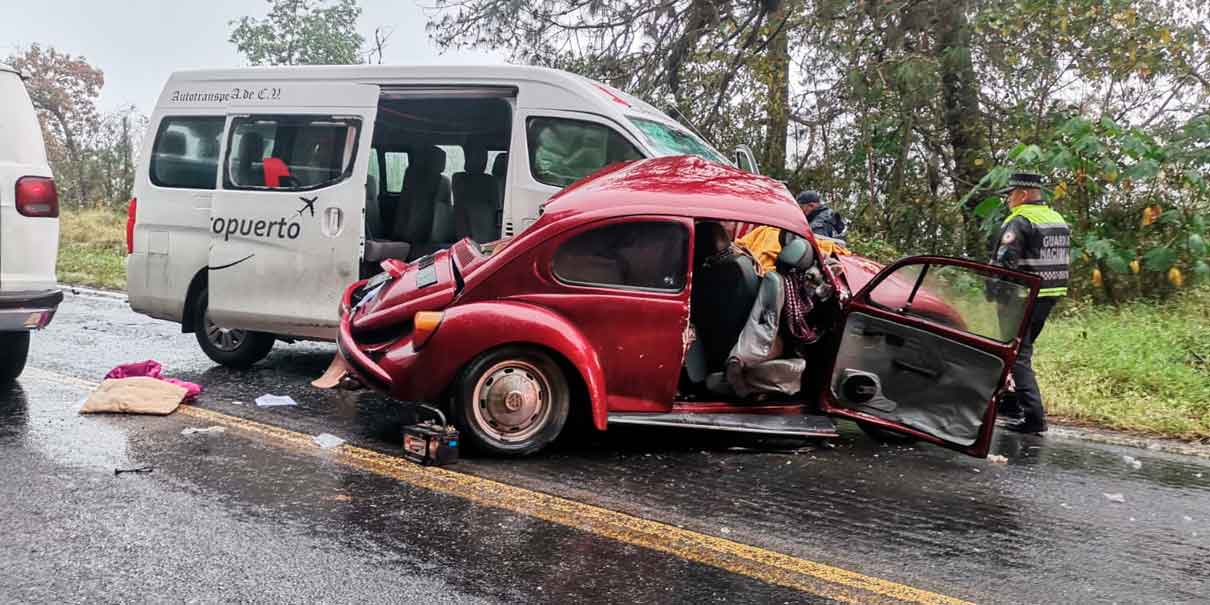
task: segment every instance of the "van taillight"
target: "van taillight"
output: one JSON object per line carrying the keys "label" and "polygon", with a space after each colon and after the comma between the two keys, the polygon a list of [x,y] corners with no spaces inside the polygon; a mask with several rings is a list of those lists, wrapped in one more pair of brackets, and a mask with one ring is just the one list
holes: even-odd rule
{"label": "van taillight", "polygon": [[18,212],[26,217],[53,218],[59,216],[59,206],[56,188],[53,179],[44,177],[25,176],[20,178],[16,183],[15,192],[15,205]]}
{"label": "van taillight", "polygon": [[128,210],[128,214],[126,226],[126,242],[128,254],[133,253],[134,235],[134,231],[136,219],[137,205],[137,197],[130,199]]}

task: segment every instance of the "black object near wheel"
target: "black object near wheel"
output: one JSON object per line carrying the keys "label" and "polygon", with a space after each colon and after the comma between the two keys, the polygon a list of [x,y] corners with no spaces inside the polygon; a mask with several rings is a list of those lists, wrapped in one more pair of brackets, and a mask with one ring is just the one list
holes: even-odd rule
{"label": "black object near wheel", "polygon": [[858,425],[867,436],[878,442],[894,445],[907,445],[918,441],[915,437],[908,435],[887,430],[871,424],[863,422],[857,422]]}
{"label": "black object near wheel", "polygon": [[208,316],[208,290],[203,288],[199,294],[194,306],[195,320],[195,335],[200,346],[209,358],[222,365],[239,369],[248,368],[268,355],[275,343],[274,335],[262,332],[222,328],[211,321]]}
{"label": "black object near wheel", "polygon": [[489,454],[519,456],[535,453],[555,440],[561,432],[568,418],[570,406],[570,389],[562,368],[545,352],[530,347],[508,346],[485,353],[467,366],[459,376],[454,395],[454,412],[463,437],[479,450]]}
{"label": "black object near wheel", "polygon": [[26,364],[30,340],[30,331],[0,333],[0,383],[6,383],[16,380],[21,374]]}

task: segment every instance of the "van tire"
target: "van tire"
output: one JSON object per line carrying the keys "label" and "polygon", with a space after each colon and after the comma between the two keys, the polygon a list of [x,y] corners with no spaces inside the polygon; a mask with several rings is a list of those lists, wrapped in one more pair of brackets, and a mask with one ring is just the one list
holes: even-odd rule
{"label": "van tire", "polygon": [[[199,345],[205,354],[215,362],[228,367],[239,369],[246,369],[265,358],[273,348],[276,338],[270,333],[241,330],[227,330],[211,325],[207,319],[208,299],[208,289],[204,288],[199,292],[194,305],[194,317],[195,336]],[[216,330],[227,336],[225,347]]]}
{"label": "van tire", "polygon": [[[462,371],[454,388],[454,416],[463,437],[475,450],[492,455],[516,457],[534,454],[553,442],[561,433],[569,417],[571,392],[564,370],[549,354],[537,348],[520,346],[506,346],[487,352],[473,361]],[[530,393],[538,396],[533,400],[535,420],[518,419],[519,426],[506,426],[511,412],[503,406],[516,405],[523,409],[531,404],[525,397]],[[514,392],[519,394],[515,402],[505,402]],[[505,379],[510,379],[510,383],[501,383]]]}
{"label": "van tire", "polygon": [[0,384],[6,384],[16,380],[21,374],[26,364],[30,342],[30,331],[6,332],[0,333]]}

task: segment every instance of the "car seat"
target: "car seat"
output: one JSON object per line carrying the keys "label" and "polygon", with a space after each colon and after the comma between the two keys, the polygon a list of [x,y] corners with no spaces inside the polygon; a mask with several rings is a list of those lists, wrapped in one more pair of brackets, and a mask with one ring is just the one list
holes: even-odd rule
{"label": "car seat", "polygon": [[486,173],[487,151],[481,147],[467,147],[466,153],[465,171],[453,174],[452,183],[455,217],[455,238],[469,237],[478,242],[488,242],[499,238],[500,234],[497,218],[497,211],[500,206],[500,190],[494,177]]}
{"label": "car seat", "polygon": [[263,137],[257,132],[246,132],[241,137],[239,147],[239,161],[237,167],[238,180],[237,185],[246,187],[263,185],[263,170],[253,169],[253,162],[258,162],[262,160],[264,153],[265,145]]}
{"label": "car seat", "polygon": [[385,238],[386,234],[381,214],[381,208],[379,204],[379,187],[378,180],[373,176],[368,176],[366,187],[366,202],[365,206],[366,228],[365,248],[363,256],[366,263],[378,263],[389,258],[400,259],[406,259],[411,249],[409,242],[393,241]]}
{"label": "car seat", "polygon": [[[435,145],[409,152],[409,164],[404,174],[403,187],[392,233],[394,240],[411,243],[411,256],[416,256],[420,251],[432,248],[435,217],[437,204],[449,205],[451,200],[449,180],[442,174],[446,159],[445,152]],[[439,231],[443,225],[437,224]]]}
{"label": "car seat", "polygon": [[706,369],[711,372],[723,369],[730,353],[746,323],[760,286],[755,259],[747,255],[732,250],[730,240],[721,224],[714,222],[697,224],[695,238],[695,270],[692,286],[690,316],[704,355]]}

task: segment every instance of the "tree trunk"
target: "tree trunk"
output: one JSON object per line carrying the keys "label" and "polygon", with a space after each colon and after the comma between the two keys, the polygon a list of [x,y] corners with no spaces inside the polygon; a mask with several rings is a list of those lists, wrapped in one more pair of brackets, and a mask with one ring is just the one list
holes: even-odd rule
{"label": "tree trunk", "polygon": [[[987,153],[987,143],[980,127],[981,117],[978,95],[979,79],[971,60],[969,25],[966,18],[967,0],[938,0],[936,6],[938,43],[935,48],[942,72],[944,122],[953,153],[955,168],[954,198],[956,205],[968,189],[977,184],[987,173],[983,164]],[[964,246],[968,255],[981,255],[985,248],[979,228],[978,219],[967,211],[964,216]]]}
{"label": "tree trunk", "polygon": [[763,172],[774,178],[784,178],[786,170],[786,150],[789,128],[789,64],[788,31],[786,20],[790,18],[791,10],[790,3],[782,2],[770,13],[766,23],[767,34],[772,36],[765,51],[764,68],[760,76],[768,89],[767,114],[767,125],[764,150],[761,166]]}

